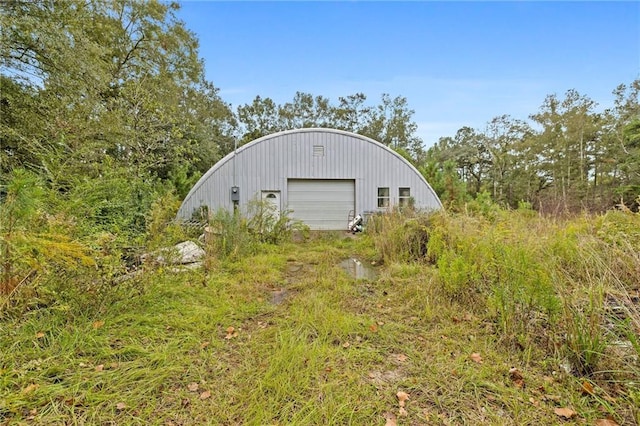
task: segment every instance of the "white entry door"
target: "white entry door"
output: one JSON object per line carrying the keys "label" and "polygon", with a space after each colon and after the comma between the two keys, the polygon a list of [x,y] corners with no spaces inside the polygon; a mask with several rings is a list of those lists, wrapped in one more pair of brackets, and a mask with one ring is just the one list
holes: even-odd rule
{"label": "white entry door", "polygon": [[292,218],[300,220],[309,226],[313,230],[343,230],[347,228],[349,213],[355,209],[355,180],[289,179],[287,189],[288,205]]}
{"label": "white entry door", "polygon": [[280,191],[262,191],[262,198],[268,205],[272,206],[275,214],[276,219],[279,219],[280,215],[281,208],[280,199]]}

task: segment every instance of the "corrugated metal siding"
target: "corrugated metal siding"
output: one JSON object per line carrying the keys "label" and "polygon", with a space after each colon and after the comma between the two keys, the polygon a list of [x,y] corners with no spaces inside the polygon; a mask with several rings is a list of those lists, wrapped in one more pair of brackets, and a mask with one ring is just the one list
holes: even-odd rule
{"label": "corrugated metal siding", "polygon": [[[417,208],[441,209],[441,203],[432,189],[415,168],[398,154],[371,139],[347,132],[329,129],[300,129],[266,136],[239,148],[236,156],[232,152],[211,168],[198,182],[186,197],[178,213],[178,217],[188,219],[202,204],[213,210],[220,208],[231,209],[230,190],[235,183],[240,189],[240,205],[245,207],[249,200],[260,197],[261,190],[280,190],[283,198],[282,205],[287,207],[287,179],[346,179],[355,180],[355,212],[377,211],[377,187],[390,187],[391,205],[398,203],[398,187],[409,187]],[[313,156],[314,146],[324,145],[324,156]]]}

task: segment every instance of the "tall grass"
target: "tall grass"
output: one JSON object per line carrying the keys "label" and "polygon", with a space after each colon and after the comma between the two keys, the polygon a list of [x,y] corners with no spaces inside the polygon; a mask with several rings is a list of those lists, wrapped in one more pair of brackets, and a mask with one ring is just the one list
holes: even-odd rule
{"label": "tall grass", "polygon": [[[562,219],[540,216],[524,207],[516,211],[507,211],[494,206],[476,202],[460,213],[415,214],[408,218],[395,213],[378,219],[372,233],[375,244],[385,262],[421,262],[434,265],[434,291],[441,298],[492,318],[503,342],[525,350],[533,346],[542,347],[550,356],[567,358],[574,373],[587,376],[620,377],[630,374],[637,378],[640,372],[637,365],[623,362],[620,354],[612,350],[612,341],[625,340],[638,358],[636,337],[640,331],[638,309],[640,298],[640,215],[629,212],[612,212],[597,216],[583,216]],[[612,318],[612,310],[617,310],[622,318]],[[611,373],[613,366],[620,374]]]}
{"label": "tall grass", "polygon": [[[220,232],[209,246],[209,269],[179,272],[163,265],[141,265],[142,271],[129,277],[123,249],[117,238],[107,232],[87,243],[96,255],[96,266],[39,275],[38,281],[21,286],[27,303],[21,310],[15,298],[0,320],[0,422],[15,424],[383,424],[389,414],[398,415],[397,391],[410,393],[406,418],[398,418],[398,424],[555,424],[554,408],[572,406],[587,425],[608,415],[622,424],[640,424],[640,368],[638,362],[640,216],[625,212],[560,219],[543,217],[523,206],[519,211],[505,211],[482,200],[457,213],[441,212],[429,215],[408,211],[373,218],[365,233],[354,238],[335,233],[296,243],[268,237],[270,222],[231,215],[211,219]],[[190,235],[172,224],[162,205],[175,206],[170,196],[150,216],[148,245],[158,248]],[[379,280],[355,280],[337,265],[351,256],[378,268]],[[523,373],[525,386],[519,387],[508,375],[513,365]],[[482,364],[469,357],[473,352],[482,356]],[[585,381],[593,386],[592,394],[583,390]],[[274,294],[285,295],[275,303]]]}
{"label": "tall grass", "polygon": [[291,240],[293,232],[297,231],[305,233],[308,227],[290,217],[291,211],[276,211],[274,205],[261,200],[253,200],[248,204],[246,212],[230,211],[223,209],[218,210],[209,215],[208,222],[208,228],[211,233],[207,246],[209,255],[218,258],[225,258],[238,259],[258,252],[263,244],[280,244]]}

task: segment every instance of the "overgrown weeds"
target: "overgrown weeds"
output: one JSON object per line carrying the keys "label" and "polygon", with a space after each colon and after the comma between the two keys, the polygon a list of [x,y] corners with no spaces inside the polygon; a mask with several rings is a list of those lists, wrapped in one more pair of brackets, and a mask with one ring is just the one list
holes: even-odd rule
{"label": "overgrown weeds", "polygon": [[[539,349],[577,376],[597,378],[605,383],[624,383],[627,396],[637,395],[640,372],[637,338],[639,334],[640,278],[639,245],[640,215],[629,212],[612,212],[602,215],[558,219],[539,216],[524,206],[516,211],[503,210],[485,200],[475,200],[461,214],[441,212],[417,219],[390,215],[376,222],[382,226],[374,229],[374,239],[385,261],[422,261],[425,265],[434,264],[433,293],[444,303],[452,303],[489,318],[495,323],[500,341],[527,354]],[[421,256],[413,254],[406,242],[420,239],[426,247]],[[419,229],[406,225],[421,220],[426,225]]]}
{"label": "overgrown weeds", "polygon": [[[86,245],[95,253],[96,265],[55,274],[39,274],[38,283],[21,287],[29,307],[8,312],[0,321],[0,419],[8,423],[227,424],[382,424],[393,415],[399,424],[554,424],[561,420],[553,410],[570,406],[587,424],[609,416],[620,424],[639,424],[638,303],[638,215],[621,212],[559,220],[539,216],[525,208],[512,212],[488,206],[463,213],[398,213],[374,218],[363,236],[326,235],[294,244],[285,238],[269,239],[270,222],[222,213],[208,225],[218,230],[209,248],[212,261],[205,270],[179,271],[160,265],[145,265],[127,280],[119,280],[128,273],[121,242],[111,233],[98,234]],[[159,234],[148,240],[158,247],[184,238],[162,206],[175,205],[168,196],[149,217],[149,227]],[[378,267],[379,279],[354,280],[337,266],[351,256]],[[410,394],[403,418],[395,395],[400,391]],[[512,375],[513,366],[523,378]]]}
{"label": "overgrown weeds", "polygon": [[367,232],[372,235],[374,244],[380,258],[384,263],[403,262],[410,262],[423,259],[427,254],[427,244],[429,240],[429,227],[430,215],[420,214],[412,208],[404,208],[402,209],[395,209],[388,213],[375,215],[369,218],[367,222]]}
{"label": "overgrown weeds", "polygon": [[264,244],[279,244],[291,240],[293,231],[307,232],[307,227],[300,222],[293,220],[290,216],[290,211],[279,211],[271,204],[262,200],[253,200],[247,205],[247,210],[244,214],[237,210],[233,211],[222,209],[216,211],[209,215],[206,239],[209,255],[215,258],[229,259],[236,259],[257,253]]}

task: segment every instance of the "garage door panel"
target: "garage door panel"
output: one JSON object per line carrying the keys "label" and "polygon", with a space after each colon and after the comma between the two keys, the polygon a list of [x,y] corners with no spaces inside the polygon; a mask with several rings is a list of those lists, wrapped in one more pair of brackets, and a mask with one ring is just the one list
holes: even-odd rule
{"label": "garage door panel", "polygon": [[307,224],[312,230],[340,230],[346,228],[348,216],[355,206],[355,180],[308,180],[290,179],[288,183],[288,207],[292,212],[292,218],[300,220]]}

